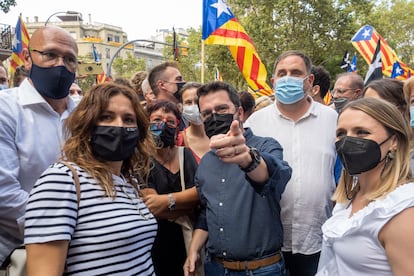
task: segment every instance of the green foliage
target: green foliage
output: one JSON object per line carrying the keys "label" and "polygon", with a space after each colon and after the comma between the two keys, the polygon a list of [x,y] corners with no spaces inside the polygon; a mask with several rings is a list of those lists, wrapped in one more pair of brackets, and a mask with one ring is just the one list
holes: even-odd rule
{"label": "green foliage", "polygon": [[8,13],[10,11],[10,7],[12,6],[16,6],[16,1],[14,0],[0,0],[0,8],[4,13]]}
{"label": "green foliage", "polygon": [[[189,35],[187,40],[189,49],[187,50],[188,54],[187,56],[179,55],[179,67],[182,74],[185,80],[190,81],[195,81],[200,82],[201,80],[201,38],[201,29],[197,30],[191,28],[187,31]],[[181,37],[177,40],[181,42]]]}
{"label": "green foliage", "polygon": [[[340,66],[345,51],[349,51],[351,58],[356,51],[351,42],[353,36],[364,25],[368,24],[374,27],[387,41],[405,63],[414,68],[414,0],[408,0],[304,0],[300,1],[284,0],[273,1],[265,0],[226,0],[229,6],[254,43],[258,53],[268,72],[268,84],[273,73],[273,65],[277,56],[288,50],[300,50],[307,54],[312,60],[315,65],[323,65],[330,73],[333,80],[338,73],[344,72]],[[204,57],[205,63],[205,82],[214,80],[215,68],[218,68],[224,80],[241,90],[247,89],[247,85],[238,68],[227,46],[219,45],[205,45]],[[181,71],[186,80],[200,80],[201,51],[201,29],[190,29],[188,39],[189,53],[187,57],[180,57],[179,62]],[[358,73],[364,76],[369,66],[358,53]],[[172,55],[172,48],[165,52]]]}
{"label": "green foliage", "polygon": [[96,76],[94,75],[87,75],[86,77],[79,79],[78,80],[78,85],[79,85],[83,92],[85,92],[91,87],[96,84]]}
{"label": "green foliage", "polygon": [[141,58],[139,59],[134,58],[131,53],[127,53],[127,58],[125,59],[121,58],[123,57],[118,57],[114,59],[112,66],[115,72],[113,78],[124,78],[128,79],[132,77],[137,71],[145,71],[146,67],[145,60]]}
{"label": "green foliage", "polygon": [[376,6],[375,10],[370,19],[371,24],[381,35],[393,49],[402,61],[404,62],[412,68],[414,68],[414,12],[414,1],[401,0],[385,1],[384,0]]}

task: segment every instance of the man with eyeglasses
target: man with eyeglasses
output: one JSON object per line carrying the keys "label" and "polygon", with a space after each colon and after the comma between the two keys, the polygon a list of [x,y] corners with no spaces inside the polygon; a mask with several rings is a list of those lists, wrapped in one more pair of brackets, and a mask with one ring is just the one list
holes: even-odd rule
{"label": "man with eyeglasses", "polygon": [[281,199],[281,216],[284,232],[283,253],[290,276],[312,276],[316,274],[319,257],[322,246],[322,236],[321,225],[330,217],[333,206],[330,198],[335,188],[333,172],[336,155],[334,146],[337,114],[333,109],[315,102],[310,95],[313,85],[314,77],[311,73],[312,61],[304,53],[297,51],[288,51],[281,54],[276,60],[274,67],[274,74],[272,80],[276,99],[275,103],[253,113],[245,123],[257,135],[273,138],[280,142],[284,150],[285,159],[292,168],[292,176]]}
{"label": "man with eyeglasses", "polygon": [[223,82],[217,81],[206,84],[199,88],[197,92],[199,108],[207,135],[210,139],[210,151],[203,156],[196,173],[195,183],[201,203],[201,213],[197,220],[186,262],[184,268],[185,275],[195,275],[199,257],[199,251],[206,242],[207,256],[204,267],[206,276],[233,275],[267,275],[271,276],[284,275],[284,261],[280,251],[283,239],[283,233],[280,217],[280,209],[279,200],[291,175],[291,168],[283,159],[283,151],[279,143],[273,139],[255,136],[250,129],[243,129],[241,120],[243,112],[237,91],[230,85]]}
{"label": "man with eyeglasses", "polygon": [[29,70],[29,76],[17,87],[0,92],[0,218],[0,264],[4,262],[6,258],[15,247],[22,243],[23,237],[22,227],[24,222],[25,207],[28,196],[35,182],[46,168],[60,157],[60,149],[64,138],[62,128],[64,121],[75,107],[74,102],[68,97],[69,89],[75,78],[78,49],[76,42],[68,32],[55,26],[47,26],[39,29],[34,32],[29,42],[29,48],[23,48],[23,56],[25,68]]}
{"label": "man with eyeglasses", "polygon": [[356,100],[356,99],[360,98],[364,89],[364,81],[361,76],[354,72],[345,72],[347,73],[342,73],[337,76],[334,87],[332,91],[333,103],[332,107],[336,109],[338,114],[344,106],[350,101]]}

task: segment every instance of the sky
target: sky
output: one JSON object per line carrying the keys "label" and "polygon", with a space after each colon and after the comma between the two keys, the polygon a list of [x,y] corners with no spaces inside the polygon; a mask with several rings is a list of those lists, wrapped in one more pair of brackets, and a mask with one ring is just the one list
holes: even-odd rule
{"label": "sky", "polygon": [[[0,11],[0,23],[7,24],[15,27],[20,12],[25,23],[28,16],[30,22],[34,22],[34,16],[38,16],[40,21],[44,22],[51,15],[56,12],[76,11],[82,14],[84,22],[88,22],[90,13],[93,22],[103,23],[121,27],[128,37],[128,40],[141,39],[148,39],[155,34],[157,29],[163,29],[182,28],[186,29],[190,27],[197,28],[202,25],[202,0],[116,0],[112,1],[94,0],[73,0],[69,1],[65,0],[16,0],[16,7],[11,7],[7,15]],[[54,16],[50,19],[50,22],[59,21],[58,17]]]}

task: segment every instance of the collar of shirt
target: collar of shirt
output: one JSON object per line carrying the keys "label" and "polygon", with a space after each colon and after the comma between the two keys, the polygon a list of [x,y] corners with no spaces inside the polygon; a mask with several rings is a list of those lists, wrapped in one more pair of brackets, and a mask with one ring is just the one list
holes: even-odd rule
{"label": "collar of shirt", "polygon": [[[45,99],[40,95],[34,87],[29,81],[28,78],[25,78],[18,89],[18,100],[19,104],[23,106],[42,103],[47,103]],[[24,88],[22,89],[19,88]]]}
{"label": "collar of shirt", "polygon": [[[39,93],[29,81],[27,77],[21,84],[17,91],[17,96],[18,94],[17,100],[20,105],[24,107],[24,106],[40,104],[44,104],[46,105],[52,110],[51,106],[49,104]],[[69,114],[76,106],[76,105],[73,100],[70,99],[70,97],[67,97],[67,109],[61,116],[62,119],[66,118]]]}
{"label": "collar of shirt", "polygon": [[[319,113],[316,105],[320,103],[316,103],[309,95],[307,99],[311,101],[311,104],[309,108],[306,112],[301,118],[298,122],[303,119],[308,117],[311,116],[317,117]],[[277,106],[276,101],[273,105],[277,115],[283,118],[290,120],[291,119],[287,117],[281,113]]]}

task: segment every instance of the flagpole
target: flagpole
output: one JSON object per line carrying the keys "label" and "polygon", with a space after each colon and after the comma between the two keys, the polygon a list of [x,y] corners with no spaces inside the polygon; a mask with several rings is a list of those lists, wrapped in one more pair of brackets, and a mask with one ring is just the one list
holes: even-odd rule
{"label": "flagpole", "polygon": [[204,83],[204,56],[205,51],[204,47],[205,43],[204,45],[204,40],[202,40],[201,49],[201,72],[200,70],[201,74],[201,83]]}

